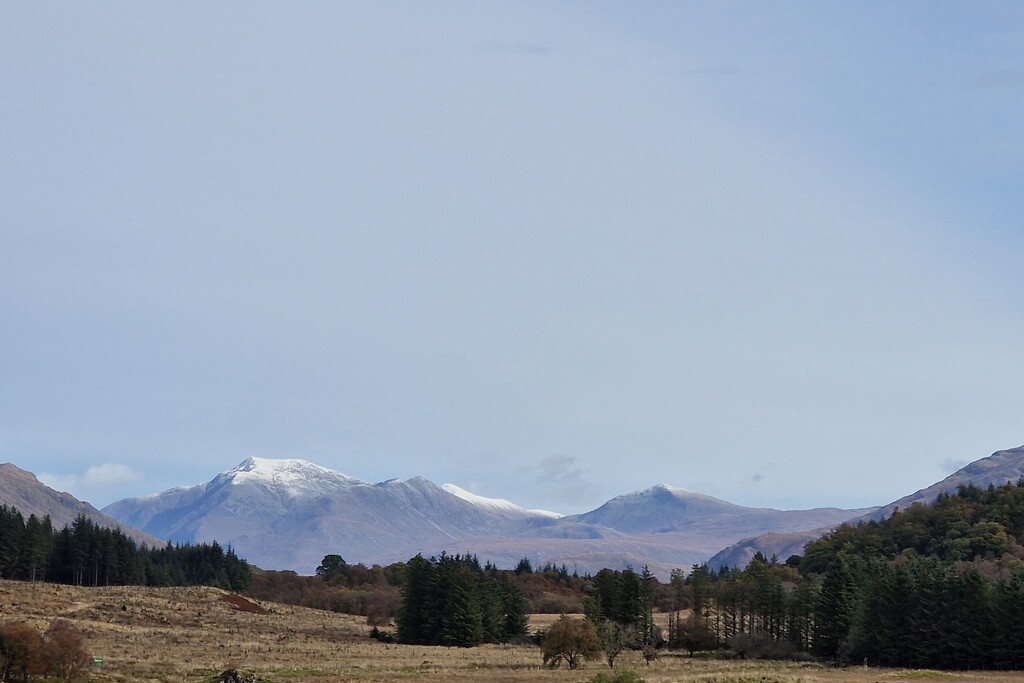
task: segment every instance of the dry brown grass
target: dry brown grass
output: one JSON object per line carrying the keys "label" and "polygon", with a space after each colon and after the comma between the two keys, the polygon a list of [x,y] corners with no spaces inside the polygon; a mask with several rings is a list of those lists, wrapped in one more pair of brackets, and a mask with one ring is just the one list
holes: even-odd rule
{"label": "dry brown grass", "polygon": [[[94,680],[124,683],[210,682],[218,672],[232,666],[270,683],[449,681],[460,683],[582,682],[607,668],[594,661],[580,671],[542,669],[539,649],[528,646],[485,646],[471,649],[439,648],[385,644],[370,639],[362,618],[270,603],[257,604],[267,612],[260,614],[219,590],[207,588],[85,588],[1,581],[0,586],[0,621],[26,621],[42,629],[54,618],[67,618],[83,632],[91,654],[105,658],[104,668],[93,673]],[[692,660],[684,656],[663,656],[648,668],[637,653],[623,653],[616,666],[635,668],[648,683],[692,682],[707,683],[898,683],[908,680],[955,680],[959,683],[1021,681],[1020,674],[986,673],[954,674],[854,668],[845,670],[794,664]],[[544,626],[557,616],[535,615],[530,628]]]}

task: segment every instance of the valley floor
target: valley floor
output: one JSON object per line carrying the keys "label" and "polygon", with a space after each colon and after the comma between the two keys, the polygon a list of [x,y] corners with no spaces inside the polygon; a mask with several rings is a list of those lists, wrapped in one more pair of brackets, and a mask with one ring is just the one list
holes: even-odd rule
{"label": "valley floor", "polygon": [[[207,683],[230,666],[268,683],[447,681],[470,683],[582,682],[608,669],[599,662],[590,662],[580,671],[543,669],[539,648],[526,646],[484,646],[470,649],[438,648],[385,644],[370,639],[363,618],[297,607],[249,601],[212,588],[80,588],[47,584],[0,581],[0,622],[25,621],[43,630],[53,619],[68,619],[83,633],[91,654],[104,659],[102,667],[94,670],[92,680],[122,683]],[[1024,680],[1022,674],[981,672],[953,673],[854,668],[834,669],[813,665],[703,660],[668,654],[647,667],[638,655],[628,652],[619,657],[616,668],[633,667],[648,683],[694,682],[707,683],[862,683],[936,680],[974,683]],[[540,616],[536,623],[551,621]]]}

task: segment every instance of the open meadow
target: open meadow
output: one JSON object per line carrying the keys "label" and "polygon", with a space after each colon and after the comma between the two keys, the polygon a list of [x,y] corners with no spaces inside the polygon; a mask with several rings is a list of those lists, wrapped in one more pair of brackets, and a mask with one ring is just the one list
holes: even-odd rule
{"label": "open meadow", "polygon": [[[92,674],[93,681],[178,683],[211,681],[223,670],[233,667],[269,683],[313,683],[333,681],[449,681],[469,683],[581,682],[609,669],[600,662],[589,662],[579,671],[543,669],[539,649],[532,646],[483,646],[469,649],[395,645],[371,640],[363,618],[271,603],[257,603],[213,588],[81,588],[50,584],[2,581],[0,585],[0,622],[23,621],[42,629],[55,619],[68,619],[84,634],[90,654],[105,660]],[[837,669],[815,665],[695,659],[673,653],[663,655],[648,668],[638,654],[626,652],[616,661],[616,669],[633,668],[649,683],[688,681],[715,683],[785,683],[876,682],[918,680],[954,681],[964,683],[1024,680],[1020,674],[979,672],[951,673],[861,668]],[[530,628],[551,623],[551,615],[537,615]]]}

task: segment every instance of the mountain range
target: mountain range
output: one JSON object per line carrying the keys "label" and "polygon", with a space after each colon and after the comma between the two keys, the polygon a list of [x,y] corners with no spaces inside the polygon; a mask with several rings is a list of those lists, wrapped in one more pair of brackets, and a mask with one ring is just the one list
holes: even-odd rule
{"label": "mountain range", "polygon": [[441,552],[473,554],[500,567],[512,567],[525,556],[536,566],[550,563],[588,574],[600,569],[647,566],[660,577],[705,561],[714,566],[743,566],[756,551],[782,558],[801,553],[804,544],[842,523],[888,516],[894,507],[928,501],[965,483],[984,486],[1018,480],[1024,473],[1024,447],[999,452],[970,464],[945,480],[880,508],[849,510],[826,508],[788,511],[747,507],[665,484],[615,497],[589,513],[565,516],[542,510],[528,510],[506,500],[481,497],[452,484],[437,485],[421,477],[372,483],[305,461],[250,458],[204,483],[115,502],[99,511],[65,493],[57,493],[14,465],[0,465],[0,502],[37,515],[50,514],[58,527],[83,513],[105,526],[118,526],[146,543],[219,541],[259,567],[312,573],[325,554],[340,553],[349,563],[382,564],[405,560],[419,552],[430,556]]}
{"label": "mountain range", "polygon": [[563,564],[579,572],[595,572],[604,567],[647,566],[664,577],[673,569],[704,561],[717,550],[745,536],[772,530],[807,530],[838,523],[867,511],[830,508],[790,511],[745,507],[664,484],[614,498],[591,512],[569,516],[522,508],[508,501],[481,497],[450,484],[439,486],[423,478],[370,483],[303,460],[277,460],[250,458],[206,483],[116,502],[104,508],[103,513],[157,536],[179,542],[217,541],[230,544],[239,554],[261,567],[312,572],[326,553],[339,553],[351,562],[384,564],[407,559],[416,554],[471,553],[505,568],[527,556],[535,564]]}

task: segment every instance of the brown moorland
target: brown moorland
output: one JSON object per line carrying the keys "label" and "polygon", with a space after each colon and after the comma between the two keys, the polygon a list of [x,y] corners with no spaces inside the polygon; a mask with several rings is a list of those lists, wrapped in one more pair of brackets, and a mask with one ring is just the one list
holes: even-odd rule
{"label": "brown moorland", "polygon": [[[90,653],[105,660],[91,675],[94,682],[141,683],[212,682],[220,672],[233,667],[269,683],[445,681],[472,683],[582,682],[608,669],[599,662],[590,662],[580,671],[544,669],[538,647],[524,645],[488,646],[467,649],[396,645],[371,640],[363,618],[305,608],[254,601],[211,588],[152,588],[130,587],[84,588],[38,583],[0,581],[0,623],[24,621],[42,630],[54,619],[67,619],[83,633]],[[940,680],[973,683],[1022,680],[1019,673],[909,671],[855,667],[840,669],[804,664],[693,659],[672,653],[664,655],[648,667],[637,653],[625,653],[616,661],[616,669],[633,668],[649,683],[692,681],[702,683],[860,683]],[[537,615],[536,627],[551,622],[551,615]]]}

